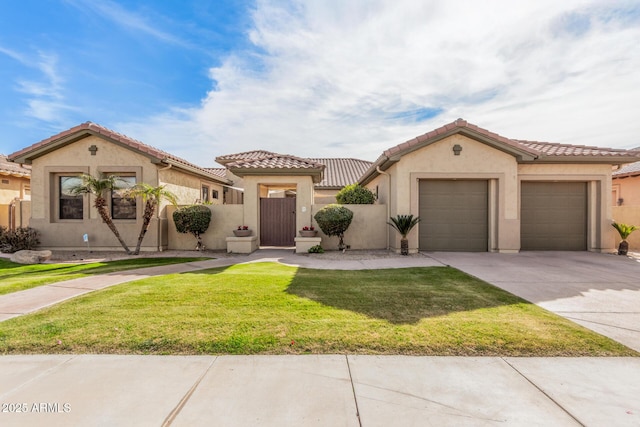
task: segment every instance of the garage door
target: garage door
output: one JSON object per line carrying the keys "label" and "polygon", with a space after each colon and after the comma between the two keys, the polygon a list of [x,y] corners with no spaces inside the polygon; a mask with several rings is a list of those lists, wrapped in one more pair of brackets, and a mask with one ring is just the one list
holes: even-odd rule
{"label": "garage door", "polygon": [[488,251],[488,181],[452,180],[421,180],[419,186],[419,206],[421,221],[419,225],[419,244],[420,250],[433,251]]}
{"label": "garage door", "polygon": [[521,250],[570,250],[579,251],[587,249],[587,184],[583,182],[522,182],[521,191]]}

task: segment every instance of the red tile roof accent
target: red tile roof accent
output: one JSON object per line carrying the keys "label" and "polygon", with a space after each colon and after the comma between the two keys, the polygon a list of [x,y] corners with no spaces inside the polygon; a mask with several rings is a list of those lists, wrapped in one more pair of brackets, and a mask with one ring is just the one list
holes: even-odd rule
{"label": "red tile roof accent", "polygon": [[621,149],[605,148],[589,146],[554,143],[522,140],[513,140],[520,144],[547,156],[629,156],[630,152],[627,150]]}
{"label": "red tile roof accent", "polygon": [[292,156],[275,154],[275,155],[268,156],[251,160],[242,160],[228,164],[227,167],[235,169],[307,169],[322,170],[326,167],[321,164],[314,162],[309,159],[300,158]]}
{"label": "red tile roof accent", "polygon": [[28,165],[23,165],[17,164],[13,162],[9,162],[6,155],[0,154],[0,175],[9,176],[29,178],[31,174],[31,167]]}
{"label": "red tile roof accent", "polygon": [[17,152],[10,154],[9,158],[13,159],[27,155],[31,152],[50,145],[55,146],[56,143],[68,136],[76,134],[81,135],[88,132],[102,136],[118,142],[135,150],[146,153],[155,159],[161,162],[165,162],[170,161],[178,166],[184,166],[220,181],[220,177],[214,175],[206,169],[189,162],[181,158],[159,149],[145,144],[140,141],[114,131],[92,122],[86,122],[52,136]]}
{"label": "red tile roof accent", "polygon": [[634,163],[628,164],[624,166],[620,169],[612,172],[612,178],[618,178],[636,176],[640,176],[640,161]]}
{"label": "red tile roof accent", "polygon": [[205,168],[207,171],[213,174],[223,178],[226,178],[226,173],[227,169],[225,168]]}
{"label": "red tile roof accent", "polygon": [[318,188],[338,189],[350,184],[356,183],[361,176],[374,164],[368,161],[350,158],[312,158],[308,160],[316,163],[325,165],[324,177],[322,181],[314,186]]}
{"label": "red tile roof accent", "polygon": [[629,150],[592,147],[577,145],[510,139],[470,123],[463,119],[457,119],[457,120],[391,148],[383,152],[384,156],[391,157],[398,153],[402,153],[425,142],[442,135],[460,129],[468,129],[476,132],[479,134],[519,150],[521,150],[537,156],[559,156],[604,157],[629,156]]}
{"label": "red tile roof accent", "polygon": [[255,150],[246,152],[224,155],[216,157],[216,162],[225,165],[231,162],[242,160],[249,160],[260,159],[266,157],[273,156],[278,154],[273,152],[262,150]]}

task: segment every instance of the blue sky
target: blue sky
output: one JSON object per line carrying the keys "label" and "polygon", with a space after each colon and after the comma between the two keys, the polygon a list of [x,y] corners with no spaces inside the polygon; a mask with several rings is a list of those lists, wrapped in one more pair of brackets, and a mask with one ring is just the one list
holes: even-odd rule
{"label": "blue sky", "polygon": [[353,157],[373,160],[385,149],[461,117],[480,126],[512,138],[623,148],[640,147],[640,1],[464,0],[438,1],[393,0],[223,1],[189,0],[25,0],[0,4],[0,152],[8,154],[88,120],[93,121],[204,166],[214,166],[214,156],[258,148],[308,157]]}

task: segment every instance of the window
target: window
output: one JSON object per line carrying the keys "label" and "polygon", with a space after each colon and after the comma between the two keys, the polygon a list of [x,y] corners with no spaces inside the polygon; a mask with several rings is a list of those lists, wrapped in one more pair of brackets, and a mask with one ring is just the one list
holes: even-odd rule
{"label": "window", "polygon": [[136,199],[125,196],[127,190],[136,185],[136,178],[133,176],[121,176],[117,178],[116,184],[120,189],[112,191],[111,198],[111,213],[113,219],[136,219]]}
{"label": "window", "polygon": [[202,196],[201,200],[204,204],[205,203],[210,201],[209,194],[209,187],[203,185],[202,188]]}
{"label": "window", "polygon": [[217,190],[212,190],[212,197],[213,199],[217,199],[219,198],[219,194]]}
{"label": "window", "polygon": [[75,195],[72,193],[72,189],[77,186],[82,184],[82,179],[77,176],[59,176],[59,219],[83,219],[83,199],[82,195]]}

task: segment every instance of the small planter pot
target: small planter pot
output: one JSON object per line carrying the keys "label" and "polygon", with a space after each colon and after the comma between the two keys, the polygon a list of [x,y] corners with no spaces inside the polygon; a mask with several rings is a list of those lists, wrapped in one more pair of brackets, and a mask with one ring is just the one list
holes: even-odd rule
{"label": "small planter pot", "polygon": [[246,237],[251,236],[252,231],[250,230],[233,230],[234,235],[237,237]]}
{"label": "small planter pot", "polygon": [[316,237],[317,233],[317,230],[299,230],[299,233],[301,237]]}

